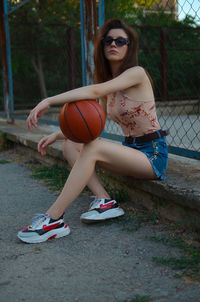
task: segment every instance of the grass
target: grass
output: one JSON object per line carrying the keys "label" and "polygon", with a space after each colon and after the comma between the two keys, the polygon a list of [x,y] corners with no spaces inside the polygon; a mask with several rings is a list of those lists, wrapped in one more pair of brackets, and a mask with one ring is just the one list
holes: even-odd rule
{"label": "grass", "polygon": [[136,231],[141,228],[144,224],[157,224],[158,222],[158,217],[153,213],[145,211],[130,208],[126,208],[126,215],[123,216],[116,219],[110,219],[104,222],[102,222],[102,224],[107,225],[114,223],[116,223],[122,226],[122,230],[125,231],[131,232]]}
{"label": "grass", "polygon": [[155,237],[155,236],[150,238],[151,240],[162,243],[162,244],[171,246],[179,248],[181,253],[180,257],[154,257],[152,258],[153,262],[157,263],[158,264],[171,267],[176,273],[176,277],[181,277],[186,276],[193,280],[200,282],[200,243],[194,244],[194,242],[190,244],[185,241],[181,237],[177,238]]}
{"label": "grass", "polygon": [[181,248],[181,249],[185,247],[185,243],[183,239],[181,237],[177,238],[171,238],[155,236],[150,236],[152,237],[147,238],[155,242],[164,244],[165,245],[173,247]]}
{"label": "grass", "polygon": [[119,302],[147,302],[151,301],[151,298],[148,296],[144,296],[136,295],[133,299],[129,300],[124,300]]}
{"label": "grass", "polygon": [[[52,165],[54,166],[42,167],[32,167],[33,172],[32,176],[33,178],[41,180],[53,190],[55,190],[60,191],[63,187],[65,183],[70,172],[70,171],[62,167],[58,167],[57,165]],[[120,203],[127,201],[128,197],[128,195],[125,189],[116,185],[112,185],[102,176],[101,175],[101,180],[104,186],[110,195],[111,196]],[[88,191],[87,186],[84,191]]]}
{"label": "grass", "polygon": [[[60,191],[63,187],[65,183],[70,171],[62,167],[58,167],[56,164],[52,166],[47,166],[36,167],[32,166],[32,178],[40,180],[43,182],[52,190],[56,191]],[[101,223],[108,225],[113,223],[117,223],[121,225],[123,230],[128,231],[136,231],[145,223],[149,223],[154,224],[158,222],[158,216],[154,213],[133,209],[128,208],[126,211],[126,215],[120,218],[116,219],[111,219],[107,221]],[[113,184],[112,185],[108,183],[107,179],[102,176],[101,179],[106,189],[111,196],[117,200],[119,204],[128,201],[128,195],[124,188]]]}
{"label": "grass", "polygon": [[32,167],[32,172],[33,170],[32,177],[35,179],[42,180],[45,184],[49,186],[51,190],[58,191],[60,191],[63,187],[69,174],[69,172],[67,169],[60,167],[56,166],[58,165],[52,165],[54,166],[46,167]]}
{"label": "grass", "polygon": [[7,150],[9,146],[9,144],[7,138],[7,134],[5,132],[1,132],[0,135],[0,151],[5,150]]}
{"label": "grass", "polygon": [[104,187],[111,197],[121,204],[125,202],[129,199],[129,196],[126,188],[121,184],[115,182],[111,182],[111,180],[107,175],[106,171],[97,168],[97,174],[102,183]]}
{"label": "grass", "polygon": [[[149,239],[162,244],[170,246],[175,248],[179,248],[181,253],[180,257],[153,257],[152,261],[160,265],[168,266],[172,268],[176,273],[176,277],[187,276],[196,281],[200,281],[200,242],[197,247],[194,243],[188,244],[182,237],[178,236],[170,237],[165,237],[153,236],[148,238]],[[137,230],[144,225],[149,224],[157,225],[160,219],[156,212],[144,211],[130,208],[126,208],[126,215],[122,216],[117,219],[111,219],[100,224],[107,225],[114,223],[117,223],[122,226],[122,230],[132,232]],[[46,184],[53,190],[60,191],[63,187],[69,174],[69,170],[54,165],[49,167],[32,167],[33,171],[32,177],[41,180]],[[106,179],[106,188],[111,195],[114,191],[116,195],[115,197],[118,202],[125,202],[127,199],[127,194],[123,188],[124,187],[115,187],[115,185],[110,185]],[[136,296],[135,298],[128,302],[144,302],[149,301],[147,296],[143,297]],[[105,182],[102,180],[103,184]]]}
{"label": "grass", "polygon": [[7,160],[0,160],[0,164],[7,164],[11,162]]}

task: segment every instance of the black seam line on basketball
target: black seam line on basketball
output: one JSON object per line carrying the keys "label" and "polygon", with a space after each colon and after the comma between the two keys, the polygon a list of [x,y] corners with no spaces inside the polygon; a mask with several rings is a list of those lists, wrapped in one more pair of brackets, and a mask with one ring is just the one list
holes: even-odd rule
{"label": "black seam line on basketball", "polygon": [[101,115],[98,109],[98,107],[97,109],[95,105],[94,107],[94,104],[90,101],[88,99],[88,101],[96,110],[99,115],[101,123],[101,130],[102,128],[101,132],[103,129],[103,123]]}
{"label": "black seam line on basketball", "polygon": [[90,133],[91,137],[94,138],[94,137],[87,123],[87,122],[84,117],[79,108],[77,104],[75,102],[75,105],[77,109],[82,117],[85,123],[89,133]]}
{"label": "black seam line on basketball", "polygon": [[64,111],[64,118],[70,132],[73,137],[80,142],[80,139],[79,138],[75,136],[68,123],[67,120],[65,113]]}

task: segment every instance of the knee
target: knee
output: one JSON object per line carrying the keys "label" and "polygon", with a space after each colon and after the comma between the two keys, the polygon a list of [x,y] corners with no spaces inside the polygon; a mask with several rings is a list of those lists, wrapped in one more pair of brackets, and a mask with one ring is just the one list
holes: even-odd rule
{"label": "knee", "polygon": [[67,160],[70,165],[73,165],[79,155],[80,152],[84,144],[76,143],[68,139],[64,141],[62,145],[62,149],[64,158]]}
{"label": "knee", "polygon": [[68,160],[70,156],[74,151],[73,144],[72,146],[73,142],[67,139],[68,140],[64,140],[64,142],[62,144],[62,150],[64,158]]}
{"label": "knee", "polygon": [[86,154],[91,156],[92,159],[93,155],[95,157],[97,156],[100,149],[99,147],[100,143],[100,140],[98,139],[96,139],[94,140],[89,143],[85,144],[83,148],[82,147],[81,155],[82,155]]}

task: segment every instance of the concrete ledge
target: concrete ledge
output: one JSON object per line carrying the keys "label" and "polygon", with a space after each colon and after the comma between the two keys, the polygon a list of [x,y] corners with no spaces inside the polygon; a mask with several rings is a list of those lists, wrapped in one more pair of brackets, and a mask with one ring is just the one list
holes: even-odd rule
{"label": "concrete ledge", "polygon": [[[194,229],[196,231],[200,230],[200,161],[181,157],[180,156],[170,155],[169,158],[169,164],[167,174],[167,179],[163,181],[147,180],[140,180],[129,177],[120,176],[107,173],[110,182],[112,182],[125,189],[128,193],[130,206],[144,207],[163,217],[180,224],[185,227]],[[32,158],[33,157],[45,164],[52,164],[56,163],[60,165],[67,165],[62,154],[62,148],[61,143],[58,142],[47,148],[47,156],[43,157],[37,152],[37,144],[42,137],[52,131],[51,127],[42,126],[32,132],[27,131],[24,121],[15,121],[15,125],[7,124],[5,120],[1,119],[0,122],[0,132],[5,133],[8,140],[13,142],[24,152],[28,152]]]}

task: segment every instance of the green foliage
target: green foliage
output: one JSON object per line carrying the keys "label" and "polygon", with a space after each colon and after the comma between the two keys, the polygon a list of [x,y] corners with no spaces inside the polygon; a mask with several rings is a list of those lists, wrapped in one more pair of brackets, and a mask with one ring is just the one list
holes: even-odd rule
{"label": "green foliage", "polygon": [[133,27],[138,32],[140,40],[139,55],[139,64],[148,70],[153,79],[156,98],[158,99],[162,98],[161,83],[161,77],[160,68],[163,63],[163,59],[160,53],[161,42],[160,37],[160,31],[162,27],[166,36],[166,46],[167,60],[166,64],[168,96],[173,99],[187,99],[198,98],[200,91],[198,82],[200,81],[196,67],[200,65],[200,58],[199,54],[200,48],[200,32],[196,27],[198,26],[194,17],[187,15],[184,20],[177,20],[173,13],[166,14],[163,9],[155,9],[153,13],[146,14],[144,8],[151,10],[152,6],[158,3],[160,1],[150,1],[153,3],[148,3],[148,1],[135,1],[141,6],[133,5],[132,1],[110,1],[106,2],[106,19],[112,18],[113,16],[118,17],[123,19]]}
{"label": "green foliage", "polygon": [[102,181],[105,188],[109,194],[113,198],[120,204],[127,201],[128,199],[128,194],[126,190],[123,186],[119,186],[119,184],[113,185],[110,184],[109,179],[108,181],[104,178],[102,178]]}
{"label": "green foliage", "polygon": [[183,239],[181,238],[174,238],[162,237],[156,236],[152,236],[147,239],[149,239],[155,242],[164,244],[165,245],[173,247],[181,248],[185,248],[185,244]]}
{"label": "green foliage", "polygon": [[6,150],[10,148],[11,144],[10,140],[9,142],[7,138],[7,133],[3,132],[0,132],[0,151],[2,150]]}
{"label": "green foliage", "polygon": [[50,190],[58,190],[58,191],[62,189],[64,185],[69,174],[69,171],[65,168],[58,167],[57,165],[52,165],[54,166],[46,167],[39,167],[33,168],[33,172],[32,177],[43,181],[52,189]]}
{"label": "green foliage", "polygon": [[178,237],[174,238],[158,237],[155,236],[150,238],[152,240],[156,242],[171,246],[176,247],[180,249],[181,253],[180,257],[171,257],[167,258],[163,257],[153,257],[153,259],[152,259],[155,263],[160,264],[165,266],[169,266],[175,271],[179,271],[178,276],[177,274],[178,277],[183,276],[188,276],[193,279],[199,281],[200,281],[200,265],[199,267],[200,259],[200,249],[199,245],[189,244],[183,240],[184,239]]}
{"label": "green foliage", "polygon": [[126,207],[126,215],[123,216],[116,219],[110,219],[102,223],[102,224],[107,225],[114,223],[116,223],[122,226],[122,230],[125,231],[130,232],[134,232],[138,230],[143,226],[146,224],[149,224],[154,225],[158,223],[158,217],[155,213],[147,211],[144,211]]}
{"label": "green foliage", "polygon": [[[71,59],[69,51],[69,29],[74,28],[74,49],[73,53],[75,62],[75,86],[80,87],[82,82],[81,75],[80,11],[79,4],[79,0],[65,0],[61,1],[57,0],[32,0],[9,16],[9,21],[11,37],[14,96],[15,103],[27,103],[36,104],[41,98],[41,80],[33,65],[39,66],[39,58],[41,59],[42,69],[48,96],[54,95],[70,88],[70,82],[71,78],[70,69]],[[146,14],[144,9],[152,10],[159,0],[138,0],[133,2],[132,0],[110,0],[105,2],[105,19],[116,17],[122,18],[133,27],[135,28],[138,33],[140,38],[139,59],[139,64],[148,70],[154,81],[155,92],[157,99],[161,98],[161,83],[160,66],[163,61],[160,55],[160,27],[162,27],[166,34],[166,43],[167,57],[168,93],[170,97],[180,96],[188,99],[199,95],[199,81],[197,68],[200,64],[200,58],[199,54],[200,46],[200,34],[194,18],[188,15],[181,21],[177,20],[173,14],[166,14],[161,9],[154,13]]]}
{"label": "green foliage", "polygon": [[151,301],[151,298],[148,296],[144,296],[136,295],[133,299],[129,300],[119,301],[122,302],[147,302]]}
{"label": "green foliage", "polygon": [[[46,89],[48,95],[55,95],[68,89],[68,82],[71,76],[68,71],[68,67],[70,63],[70,58],[67,58],[67,49],[69,45],[68,40],[68,29],[73,27],[76,33],[75,50],[79,58],[76,63],[79,69],[80,52],[80,32],[79,23],[80,19],[79,0],[67,1],[60,1],[44,0],[32,1],[28,3],[10,15],[10,29],[12,45],[13,79],[15,102],[20,103],[26,103],[28,99],[34,104],[43,97],[40,90],[41,79],[34,66],[39,67],[39,58],[42,65],[41,69],[44,76]],[[81,73],[77,71],[77,86],[80,86],[81,78]]]}
{"label": "green foliage", "polygon": [[0,164],[7,164],[11,162],[7,160],[0,160]]}
{"label": "green foliage", "polygon": [[115,18],[127,19],[125,20],[127,21],[132,20],[134,19],[136,23],[138,20],[138,16],[141,15],[141,12],[144,8],[150,10],[152,9],[153,5],[159,2],[159,0],[134,0],[136,1],[130,0],[108,0],[110,1],[105,1],[105,13],[106,19]]}
{"label": "green foliage", "polygon": [[143,27],[134,27],[139,34],[140,40],[139,61],[141,65],[147,69],[152,77],[154,82],[155,94],[157,98],[161,98],[161,77],[160,68],[163,63],[164,65],[163,57],[161,56],[160,47],[162,46],[160,36],[160,31],[162,30],[165,36],[165,44],[162,45],[166,50],[166,57],[167,85],[169,97],[180,99],[189,99],[197,97],[199,93],[199,78],[196,66],[199,66],[200,62],[199,52],[200,50],[200,32],[195,28],[196,24],[193,18],[187,17],[181,22],[174,19],[173,15],[167,15],[161,12],[160,14],[154,14],[146,16],[140,16],[140,23]]}

